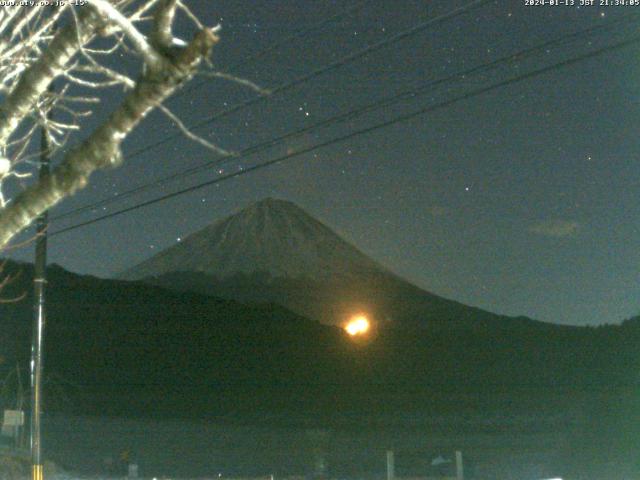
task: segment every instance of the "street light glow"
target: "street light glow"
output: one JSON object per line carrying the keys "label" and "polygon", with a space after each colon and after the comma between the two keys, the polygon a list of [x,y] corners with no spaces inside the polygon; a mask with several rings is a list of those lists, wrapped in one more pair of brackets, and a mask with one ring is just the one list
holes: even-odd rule
{"label": "street light glow", "polygon": [[370,323],[367,317],[363,315],[357,315],[352,318],[344,327],[345,331],[351,336],[356,336],[363,335],[367,333],[370,327]]}

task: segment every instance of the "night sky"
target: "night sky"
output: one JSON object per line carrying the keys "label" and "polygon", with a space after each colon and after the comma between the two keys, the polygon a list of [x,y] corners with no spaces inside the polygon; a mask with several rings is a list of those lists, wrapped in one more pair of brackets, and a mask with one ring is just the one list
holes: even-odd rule
{"label": "night sky", "polygon": [[[187,235],[259,199],[270,196],[293,201],[390,269],[430,292],[498,313],[527,316],[557,323],[588,325],[617,322],[640,313],[640,202],[638,195],[640,140],[640,46],[636,43],[451,105],[423,115],[185,195],[50,238],[50,261],[77,272],[109,277],[175,243]],[[305,134],[253,156],[241,158],[82,214],[52,222],[53,231],[162,195],[231,172],[412,112],[488,85],[610,45],[638,34],[640,7],[526,6],[524,0],[499,0],[434,26],[195,130],[225,149],[236,151],[370,103],[480,65],[570,33],[631,17],[629,22],[578,37],[485,74],[449,82],[378,111]],[[221,42],[213,52],[215,69],[236,74],[271,89],[471,1],[394,1],[355,1],[192,0],[188,2],[207,25],[222,24]],[[215,154],[183,137],[126,160],[120,169],[95,174],[89,188],[55,208],[54,216],[216,158]],[[168,104],[189,126],[257,95],[255,91],[223,80],[198,77]],[[125,155],[178,132],[163,115],[154,112],[125,143]],[[300,38],[291,39],[255,60],[251,56],[351,7],[349,12]],[[117,89],[105,94],[104,112],[110,110],[123,93]],[[32,259],[31,248],[15,253],[20,259]]]}

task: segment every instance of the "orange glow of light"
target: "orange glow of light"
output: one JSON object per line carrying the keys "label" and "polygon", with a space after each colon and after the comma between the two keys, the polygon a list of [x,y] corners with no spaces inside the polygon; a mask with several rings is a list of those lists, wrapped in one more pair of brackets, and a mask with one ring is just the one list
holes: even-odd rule
{"label": "orange glow of light", "polygon": [[345,331],[351,336],[356,336],[363,335],[367,333],[370,327],[370,323],[367,317],[363,315],[359,315],[352,318],[344,327]]}

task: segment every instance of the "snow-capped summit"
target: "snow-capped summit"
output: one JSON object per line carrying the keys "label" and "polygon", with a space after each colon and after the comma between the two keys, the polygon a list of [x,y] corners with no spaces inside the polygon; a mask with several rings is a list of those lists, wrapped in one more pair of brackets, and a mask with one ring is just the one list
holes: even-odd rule
{"label": "snow-capped summit", "polygon": [[242,210],[184,238],[180,242],[125,272],[120,278],[132,280],[154,277],[170,272],[183,271],[204,273],[222,279],[239,274],[267,274],[275,278],[325,280],[329,278],[383,272],[383,268],[336,234],[322,223],[291,202],[272,198],[268,198],[252,204]]}

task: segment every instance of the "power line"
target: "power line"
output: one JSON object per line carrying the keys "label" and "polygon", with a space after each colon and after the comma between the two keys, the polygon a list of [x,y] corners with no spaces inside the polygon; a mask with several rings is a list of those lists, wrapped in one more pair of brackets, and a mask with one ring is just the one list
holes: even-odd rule
{"label": "power line", "polygon": [[313,130],[351,119],[393,104],[401,100],[415,97],[430,92],[435,87],[486,72],[512,62],[521,61],[549,48],[580,39],[598,32],[607,31],[624,23],[640,18],[640,13],[607,24],[588,28],[550,40],[538,45],[499,58],[491,62],[426,83],[415,89],[404,91],[344,113],[329,118],[300,129],[281,135],[244,149],[236,155],[226,155],[214,161],[208,161],[187,169],[164,177],[155,181],[133,188],[114,197],[110,197],[60,214],[51,220],[58,220],[123,200],[136,194],[213,167],[222,165],[228,161],[238,160],[263,151],[289,138],[296,137]]}
{"label": "power line", "polygon": [[[204,119],[187,128],[191,130],[196,129],[263,101],[271,98],[275,95],[280,94],[320,76],[353,62],[363,57],[421,32],[435,24],[440,23],[459,16],[492,1],[493,0],[474,0],[445,14],[434,17],[406,30],[400,32],[388,38],[356,51],[342,58],[278,86],[270,90],[270,94],[254,97]],[[129,154],[126,158],[131,158],[181,137],[182,133],[176,133],[154,143],[136,150]]]}
{"label": "power line", "polygon": [[126,213],[188,193],[265,168],[301,155],[393,125],[411,120],[423,115],[449,106],[460,101],[469,99],[479,95],[547,73],[557,69],[573,65],[582,61],[596,57],[640,42],[640,35],[631,38],[588,53],[559,62],[494,84],[489,86],[476,89],[456,97],[386,121],[328,140],[307,148],[275,158],[266,162],[261,163],[236,172],[183,189],[83,222],[55,231],[50,236],[55,236]]}
{"label": "power line", "polygon": [[[290,45],[292,42],[323,28],[326,25],[349,14],[354,13],[361,9],[369,3],[366,1],[362,1],[344,9],[309,27],[298,31],[245,58],[240,61],[233,63],[228,67],[228,71],[232,72],[249,64],[254,62],[259,59],[285,45]],[[189,86],[175,94],[171,99],[178,98],[194,91],[204,85],[209,83],[208,79]]]}
{"label": "power line", "polygon": [[[474,8],[477,8],[492,0],[475,0],[463,6],[428,20],[408,29],[398,33],[389,38],[357,51],[338,60],[282,85],[271,91],[271,95],[255,97],[212,116],[187,128],[191,129],[199,128],[220,118],[264,100],[274,94],[283,92],[311,79],[347,64],[373,52],[418,33],[433,25],[456,17]],[[177,138],[181,138],[182,134],[178,133],[166,137],[159,141],[136,150],[125,157],[130,159]],[[71,215],[72,211],[55,217],[57,219]],[[82,211],[87,209],[81,206]],[[245,155],[244,150],[240,155]]]}

